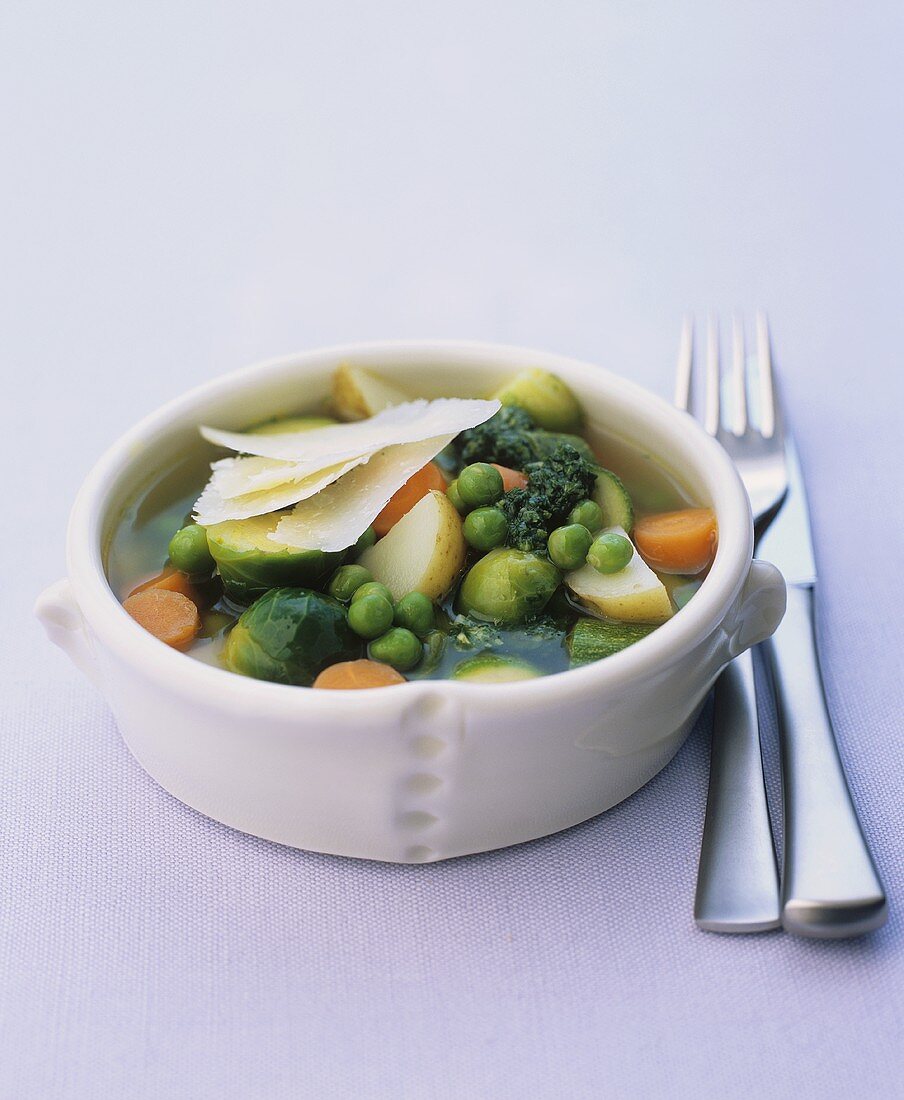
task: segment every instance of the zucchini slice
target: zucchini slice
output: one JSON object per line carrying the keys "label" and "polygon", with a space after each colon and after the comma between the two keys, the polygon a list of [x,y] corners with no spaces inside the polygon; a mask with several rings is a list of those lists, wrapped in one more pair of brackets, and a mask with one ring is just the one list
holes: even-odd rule
{"label": "zucchini slice", "polygon": [[603,511],[603,527],[620,527],[629,535],[634,525],[634,513],[631,498],[624,484],[616,474],[602,467],[598,467],[596,487],[594,493],[594,499]]}
{"label": "zucchini slice", "polygon": [[530,663],[519,658],[509,657],[487,652],[467,659],[458,664],[452,672],[450,678],[454,680],[488,683],[499,683],[531,679],[541,675],[540,671]]}
{"label": "zucchini slice", "polygon": [[566,638],[566,647],[569,652],[571,667],[576,667],[602,659],[620,651],[640,640],[657,628],[652,624],[613,622],[588,618],[580,618]]}

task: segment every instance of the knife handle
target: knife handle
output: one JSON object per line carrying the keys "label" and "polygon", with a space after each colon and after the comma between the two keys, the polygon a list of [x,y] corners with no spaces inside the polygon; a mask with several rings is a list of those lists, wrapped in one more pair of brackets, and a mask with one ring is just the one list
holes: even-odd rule
{"label": "knife handle", "polygon": [[779,719],[783,779],[784,837],[782,924],[787,931],[814,938],[840,938],[860,935],[883,925],[887,915],[886,898],[852,802],[828,712],[815,641],[813,588],[789,586],[786,617],[768,644]]}

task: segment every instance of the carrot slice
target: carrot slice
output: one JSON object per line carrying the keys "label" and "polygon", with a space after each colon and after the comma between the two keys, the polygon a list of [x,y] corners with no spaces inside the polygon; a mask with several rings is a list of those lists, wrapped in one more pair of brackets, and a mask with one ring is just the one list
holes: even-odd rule
{"label": "carrot slice", "polygon": [[431,461],[415,474],[399,488],[373,522],[373,526],[378,537],[382,537],[431,490],[446,491],[446,481],[439,467]]}
{"label": "carrot slice", "polygon": [[159,574],[153,577],[134,588],[129,594],[130,596],[147,590],[156,589],[177,592],[186,597],[196,604],[201,602],[199,593],[186,574],[169,567]]}
{"label": "carrot slice", "polygon": [[528,481],[527,475],[520,471],[492,463],[491,465],[501,474],[503,481],[503,491],[507,492],[515,488],[526,488]]}
{"label": "carrot slice", "polygon": [[158,588],[149,588],[130,596],[122,603],[125,610],[143,627],[164,643],[178,649],[186,648],[198,633],[201,624],[198,610],[194,602],[180,592]]}
{"label": "carrot slice", "polygon": [[340,689],[362,689],[386,686],[406,682],[405,678],[391,666],[367,659],[340,662],[328,667],[318,675],[313,684],[313,688]]}
{"label": "carrot slice", "polygon": [[636,521],[633,532],[635,543],[639,552],[650,567],[661,572],[694,575],[706,569],[713,562],[717,540],[716,516],[711,509],[693,508],[645,517]]}

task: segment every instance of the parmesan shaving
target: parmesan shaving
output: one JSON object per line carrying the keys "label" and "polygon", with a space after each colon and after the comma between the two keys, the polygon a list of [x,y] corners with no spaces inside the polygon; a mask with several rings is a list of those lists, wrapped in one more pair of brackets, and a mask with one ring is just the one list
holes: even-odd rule
{"label": "parmesan shaving", "polygon": [[[358,459],[329,467],[305,478],[284,483],[228,499],[222,494],[218,485],[218,476],[233,468],[221,466],[215,472],[195,506],[195,520],[200,526],[207,527],[230,520],[246,519],[289,507],[318,493],[358,465]],[[230,463],[240,463],[248,460],[240,459],[225,460]]]}
{"label": "parmesan shaving", "polygon": [[359,455],[371,454],[390,446],[421,441],[447,433],[456,434],[486,421],[501,407],[498,401],[445,398],[431,401],[419,400],[387,408],[367,420],[290,433],[271,434],[235,433],[202,426],[201,435],[209,441],[240,453],[297,463],[307,474]]}
{"label": "parmesan shaving", "polygon": [[[212,464],[212,475],[195,508],[197,522],[203,526],[260,515],[307,501],[356,469],[371,466],[376,455],[394,455],[379,465],[387,479],[394,461],[405,463],[404,448],[421,447],[410,454],[429,452],[422,461],[403,476],[353,536],[352,543],[397,488],[439,451],[444,444],[431,450],[432,442],[441,437],[448,442],[462,431],[486,421],[501,407],[498,401],[445,398],[431,401],[419,400],[388,408],[366,420],[292,432],[268,433],[235,433],[202,426],[201,433],[206,440],[240,453],[241,457],[226,458]],[[373,487],[371,478],[362,474],[354,485]],[[377,495],[383,490],[374,487]]]}
{"label": "parmesan shaving", "polygon": [[[223,498],[240,500],[248,495],[304,481],[316,475],[304,472],[305,468],[300,464],[254,456],[246,456],[221,460],[213,464],[213,477],[217,490]],[[354,466],[367,461],[370,455],[362,455],[327,468],[338,469],[341,465],[343,473]]]}
{"label": "parmesan shaving", "polygon": [[282,519],[269,538],[294,548],[336,551],[350,547],[376,517],[396,491],[456,437],[457,431],[424,440],[391,446],[380,450],[365,465],[360,465],[316,494],[297,504],[292,513]]}

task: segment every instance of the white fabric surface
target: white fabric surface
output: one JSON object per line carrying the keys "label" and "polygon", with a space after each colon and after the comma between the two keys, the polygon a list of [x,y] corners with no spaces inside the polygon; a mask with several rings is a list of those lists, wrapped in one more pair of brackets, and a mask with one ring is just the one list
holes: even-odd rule
{"label": "white fabric surface", "polygon": [[[0,181],[3,517],[0,655],[0,1097],[6,1098],[591,1097],[888,1097],[902,1094],[902,632],[900,440],[902,397],[902,9],[899,4],[343,3],[88,3],[6,6],[0,35],[3,171]],[[30,608],[39,589],[62,574],[65,516],[77,486],[103,448],[141,415],[188,386],[249,361],[315,345],[373,336],[465,336],[554,348],[607,364],[667,394],[682,311],[766,305],[809,480],[820,560],[820,633],[827,686],[855,797],[892,899],[889,926],[858,943],[810,943],[780,935],[726,939],[696,932],[690,915],[706,782],[706,720],[663,774],[623,805],[578,829],[520,848],[434,866],[386,867],[305,854],[251,839],[204,819],[164,794],[127,755],[103,702],[41,635]]]}

